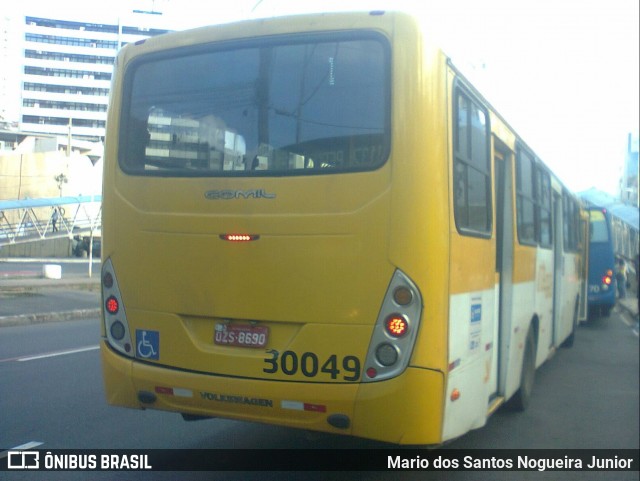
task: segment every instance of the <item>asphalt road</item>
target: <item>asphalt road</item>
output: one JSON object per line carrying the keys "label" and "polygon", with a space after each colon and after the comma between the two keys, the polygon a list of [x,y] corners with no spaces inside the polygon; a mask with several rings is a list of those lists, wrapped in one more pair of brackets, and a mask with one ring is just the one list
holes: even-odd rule
{"label": "asphalt road", "polygon": [[[39,261],[14,259],[8,262],[0,260],[0,326],[21,324],[27,322],[42,322],[52,320],[80,319],[98,315],[100,304],[99,280],[100,274],[100,263],[97,261],[92,263],[92,276],[89,278],[89,264],[87,260],[73,259],[52,259]],[[58,264],[61,268],[61,279],[43,279],[43,267],[47,264]]]}
{"label": "asphalt road", "polygon": [[[30,443],[40,443],[36,449],[112,448],[117,449],[166,448],[219,448],[258,449],[266,447],[284,449],[307,448],[386,448],[383,444],[340,436],[318,435],[277,427],[216,419],[187,423],[177,414],[108,407],[104,399],[98,350],[99,322],[96,318],[78,321],[0,328],[0,450]],[[639,339],[615,312],[609,319],[597,320],[579,328],[574,348],[559,350],[555,356],[538,370],[530,409],[523,414],[499,410],[482,429],[471,432],[446,447],[455,449],[480,448],[512,449],[517,448],[639,448]],[[556,480],[638,480],[638,472],[495,472],[491,473],[465,472],[431,473],[410,472],[392,473],[180,473],[134,473],[4,472],[0,478],[9,480],[56,479],[118,479],[325,479],[366,480],[390,479],[515,480],[541,479]]]}
{"label": "asphalt road", "polygon": [[94,290],[88,287],[86,289],[56,288],[23,289],[11,291],[0,291],[0,316],[17,316],[35,313],[70,312],[71,310],[100,309],[100,295],[96,286]]}

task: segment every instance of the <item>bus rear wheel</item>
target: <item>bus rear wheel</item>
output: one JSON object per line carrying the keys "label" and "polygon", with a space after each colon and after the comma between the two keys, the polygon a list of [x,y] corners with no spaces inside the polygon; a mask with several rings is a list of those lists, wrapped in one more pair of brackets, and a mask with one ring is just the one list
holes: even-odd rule
{"label": "bus rear wheel", "polygon": [[523,411],[527,409],[531,398],[535,376],[535,358],[536,344],[533,329],[529,328],[525,343],[525,348],[523,356],[520,385],[518,390],[508,403],[510,408],[516,411]]}

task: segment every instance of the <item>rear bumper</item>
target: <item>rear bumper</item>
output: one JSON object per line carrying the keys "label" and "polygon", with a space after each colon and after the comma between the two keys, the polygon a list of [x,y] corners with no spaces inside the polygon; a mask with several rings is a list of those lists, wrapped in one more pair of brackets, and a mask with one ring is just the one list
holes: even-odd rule
{"label": "rear bumper", "polygon": [[[106,396],[109,404],[138,409],[147,408],[206,416],[220,417],[356,436],[402,444],[437,444],[441,443],[442,397],[444,378],[441,372],[409,367],[401,376],[383,382],[360,384],[334,384],[268,381],[215,376],[186,372],[134,361],[113,352],[104,341],[101,346],[101,354]],[[138,399],[141,392],[152,393],[156,401],[145,404]],[[335,419],[348,420],[348,427],[336,426]]]}
{"label": "rear bumper", "polygon": [[616,300],[616,287],[614,283],[607,292],[603,293],[589,293],[587,298],[589,306],[608,307],[614,307]]}

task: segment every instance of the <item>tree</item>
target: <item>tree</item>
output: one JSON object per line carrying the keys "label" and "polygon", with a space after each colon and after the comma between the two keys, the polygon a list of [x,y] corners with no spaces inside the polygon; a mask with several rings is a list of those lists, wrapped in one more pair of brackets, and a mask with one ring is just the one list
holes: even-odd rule
{"label": "tree", "polygon": [[62,185],[68,183],[68,179],[64,173],[62,173],[54,177],[54,179],[56,182],[58,186],[60,198],[62,195]]}

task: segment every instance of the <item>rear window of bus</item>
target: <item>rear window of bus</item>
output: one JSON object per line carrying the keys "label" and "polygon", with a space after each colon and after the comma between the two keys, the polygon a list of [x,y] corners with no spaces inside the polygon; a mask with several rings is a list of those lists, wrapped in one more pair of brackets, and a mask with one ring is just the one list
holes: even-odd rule
{"label": "rear window of bus", "polygon": [[136,175],[191,176],[223,176],[300,175],[372,170],[382,165],[388,156],[390,140],[389,125],[389,47],[385,39],[373,33],[290,36],[266,40],[202,45],[141,57],[134,61],[125,74],[123,108],[120,129],[119,163],[124,171]]}
{"label": "rear window of bus", "polygon": [[590,242],[595,243],[604,243],[609,242],[609,233],[607,225],[606,218],[602,211],[596,210],[592,210],[590,213]]}

